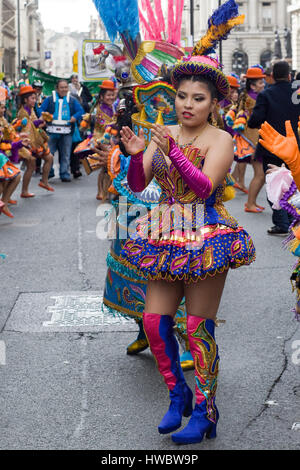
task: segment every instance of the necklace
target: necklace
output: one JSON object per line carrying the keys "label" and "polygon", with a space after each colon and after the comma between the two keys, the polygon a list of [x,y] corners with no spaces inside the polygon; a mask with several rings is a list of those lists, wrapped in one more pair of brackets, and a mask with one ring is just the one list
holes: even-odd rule
{"label": "necklace", "polygon": [[208,123],[206,123],[206,125],[202,129],[199,134],[198,134],[189,142],[185,144],[181,145],[179,143],[179,138],[181,137],[182,131],[182,126],[183,125],[179,124],[180,129],[175,141],[177,145],[179,145],[181,147],[192,146],[194,143],[198,138],[204,131],[208,125]]}

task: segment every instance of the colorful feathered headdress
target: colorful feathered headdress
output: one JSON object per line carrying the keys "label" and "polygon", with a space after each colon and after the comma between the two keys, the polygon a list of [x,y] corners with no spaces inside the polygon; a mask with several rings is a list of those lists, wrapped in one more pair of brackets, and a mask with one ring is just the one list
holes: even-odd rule
{"label": "colorful feathered headdress", "polygon": [[193,50],[192,56],[207,55],[214,53],[217,45],[220,40],[226,40],[229,34],[234,27],[244,23],[245,15],[239,15],[238,4],[233,0],[229,0],[219,7],[208,20],[208,29],[205,35],[198,41]]}
{"label": "colorful feathered headdress", "polygon": [[184,4],[184,0],[168,0],[168,10],[165,21],[162,5],[162,0],[141,0],[141,7],[139,11],[141,24],[145,40],[141,44],[131,67],[132,75],[139,84],[150,82],[160,75],[161,68],[164,66],[170,67],[183,57],[184,51],[181,47],[181,33],[182,15]]}
{"label": "colorful feathered headdress", "polygon": [[196,75],[200,75],[212,81],[217,88],[219,101],[227,96],[230,88],[229,83],[225,75],[222,71],[222,66],[217,59],[208,55],[214,53],[218,42],[227,38],[232,28],[244,22],[244,15],[238,15],[238,6],[235,0],[229,0],[216,10],[208,20],[208,29],[205,35],[197,43],[194,48],[191,56],[184,59],[174,66],[171,75],[173,85],[176,87],[183,76]]}
{"label": "colorful feathered headdress", "polygon": [[128,55],[132,60],[136,56],[140,42],[139,17],[138,0],[93,0],[96,8],[103,22],[111,42],[115,42],[116,39],[120,38]]}

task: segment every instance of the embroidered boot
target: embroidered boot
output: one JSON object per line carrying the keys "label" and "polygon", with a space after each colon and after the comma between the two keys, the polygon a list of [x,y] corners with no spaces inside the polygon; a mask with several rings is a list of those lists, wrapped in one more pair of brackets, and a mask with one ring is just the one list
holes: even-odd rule
{"label": "embroidered boot", "polygon": [[127,350],[127,354],[130,355],[135,355],[143,351],[149,347],[149,344],[147,339],[145,333],[143,326],[143,323],[142,318],[141,320],[137,320],[137,323],[139,327],[139,332],[137,337],[135,341],[128,345]]}
{"label": "embroidered boot", "polygon": [[181,426],[182,416],[189,417],[192,412],[192,402],[193,396],[192,392],[186,383],[180,364],[179,350],[178,343],[174,335],[173,329],[174,325],[173,319],[167,315],[163,315],[144,313],[143,319],[144,327],[150,346],[151,351],[155,358],[158,366],[159,371],[163,377],[169,391],[169,396],[171,401],[168,412],[166,413],[158,427],[159,433],[166,434],[171,432],[177,429]]}
{"label": "embroidered boot", "polygon": [[187,321],[187,328],[190,347],[195,364],[196,394],[196,402],[195,407],[189,422],[183,430],[171,436],[174,443],[181,444],[201,443],[205,434],[207,438],[212,438],[216,437],[216,427],[219,415],[215,402],[215,398],[217,383],[218,367],[219,363],[218,348],[216,344],[214,332],[215,328],[215,321],[194,316],[188,316]]}

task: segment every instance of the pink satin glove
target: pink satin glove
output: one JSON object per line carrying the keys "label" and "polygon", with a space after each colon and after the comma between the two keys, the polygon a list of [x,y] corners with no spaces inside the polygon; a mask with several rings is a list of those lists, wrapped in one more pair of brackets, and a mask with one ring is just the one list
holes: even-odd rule
{"label": "pink satin glove", "polygon": [[185,182],[196,195],[202,199],[207,199],[211,195],[213,187],[211,180],[203,172],[190,162],[177,146],[174,140],[171,136],[168,136],[169,144],[169,151],[168,155],[174,166],[178,171],[182,177]]}
{"label": "pink satin glove", "polygon": [[143,164],[143,151],[141,151],[136,154],[131,156],[131,158],[129,166],[127,175],[127,179],[130,189],[134,192],[141,192],[145,189],[146,185],[146,181]]}

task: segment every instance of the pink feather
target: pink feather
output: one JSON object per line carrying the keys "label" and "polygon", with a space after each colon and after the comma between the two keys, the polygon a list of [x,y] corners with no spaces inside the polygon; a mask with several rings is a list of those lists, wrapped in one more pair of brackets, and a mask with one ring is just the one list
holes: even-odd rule
{"label": "pink feather", "polygon": [[148,21],[150,24],[154,33],[155,37],[154,39],[160,39],[160,29],[158,24],[156,21],[155,17],[150,0],[145,0],[146,9],[147,13]]}
{"label": "pink feather", "polygon": [[179,46],[181,45],[181,37],[182,19],[184,3],[184,0],[176,0],[176,21],[175,32],[174,43]]}
{"label": "pink feather", "polygon": [[[158,24],[162,33],[165,32],[165,22],[161,5],[161,0],[154,0],[155,10]],[[161,39],[163,39],[162,37]]]}
{"label": "pink feather", "polygon": [[173,43],[174,24],[174,13],[173,4],[173,0],[168,0],[168,42]]}
{"label": "pink feather", "polygon": [[141,11],[140,9],[139,11],[139,16],[142,27],[144,28],[145,34],[144,33],[145,40],[155,40],[155,34],[150,25],[148,21],[147,22]]}

